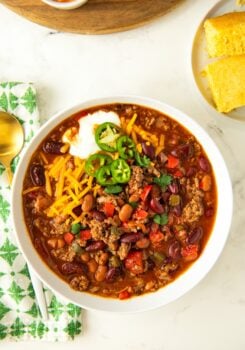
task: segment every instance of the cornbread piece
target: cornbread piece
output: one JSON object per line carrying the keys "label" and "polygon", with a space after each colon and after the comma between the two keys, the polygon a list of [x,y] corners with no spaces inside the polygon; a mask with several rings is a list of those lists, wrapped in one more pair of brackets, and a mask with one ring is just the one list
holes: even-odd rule
{"label": "cornbread piece", "polygon": [[205,69],[205,73],[206,73],[213,97],[215,103],[218,111],[226,113],[231,111],[232,109],[243,106],[245,105],[245,54],[240,56],[236,56],[224,58],[217,61],[208,65]]}
{"label": "cornbread piece", "polygon": [[210,57],[215,57],[227,55],[228,56],[245,54],[245,12],[236,12],[232,13],[228,13],[219,17],[212,18],[205,20],[204,27],[206,36],[208,53]]}
{"label": "cornbread piece", "polygon": [[240,5],[245,5],[245,0],[237,0],[237,4]]}

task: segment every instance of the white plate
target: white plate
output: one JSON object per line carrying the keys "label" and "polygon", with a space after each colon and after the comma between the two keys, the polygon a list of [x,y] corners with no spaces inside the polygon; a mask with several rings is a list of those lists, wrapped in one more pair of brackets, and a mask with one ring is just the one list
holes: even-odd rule
{"label": "white plate", "polygon": [[[201,22],[198,28],[193,41],[191,56],[191,60],[193,76],[197,87],[199,91],[209,105],[216,109],[212,98],[211,91],[209,87],[207,79],[202,75],[202,71],[206,65],[218,59],[209,58],[206,47],[206,42],[205,35],[203,27],[204,21],[208,18],[219,16],[229,12],[239,11],[244,11],[245,7],[243,6],[238,6],[235,4],[235,0],[222,0],[211,9],[205,16]],[[228,113],[223,115],[242,121],[245,121],[245,107],[241,107]]]}

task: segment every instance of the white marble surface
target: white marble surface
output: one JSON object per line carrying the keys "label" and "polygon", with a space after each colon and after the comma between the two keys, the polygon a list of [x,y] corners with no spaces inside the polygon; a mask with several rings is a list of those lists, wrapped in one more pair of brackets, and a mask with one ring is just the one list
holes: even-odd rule
{"label": "white marble surface", "polygon": [[8,80],[33,81],[38,89],[40,110],[43,120],[48,119],[54,112],[87,98],[119,94],[138,94],[156,98],[173,105],[187,113],[199,122],[217,143],[228,165],[232,179],[234,191],[234,216],[230,237],[220,258],[212,270],[202,282],[184,297],[165,307],[157,310],[140,314],[123,316],[94,312],[85,312],[85,323],[84,334],[70,344],[16,343],[0,342],[0,348],[6,350],[41,349],[64,350],[68,347],[73,349],[142,350],[172,350],[183,349],[216,350],[245,349],[245,228],[245,160],[244,156],[245,140],[245,124],[227,119],[207,110],[193,87],[190,75],[190,46],[195,29],[201,17],[218,0],[186,0],[182,6],[170,14],[147,26],[128,32],[102,36],[86,36],[60,33],[31,23],[0,6],[0,81]]}

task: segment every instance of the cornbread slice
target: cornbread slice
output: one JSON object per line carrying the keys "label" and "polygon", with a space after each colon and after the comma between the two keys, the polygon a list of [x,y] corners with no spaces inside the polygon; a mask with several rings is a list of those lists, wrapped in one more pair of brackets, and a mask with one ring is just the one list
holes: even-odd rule
{"label": "cornbread slice", "polygon": [[245,12],[236,12],[232,13],[228,13],[224,15],[218,17],[207,19],[204,23],[204,27],[206,36],[207,46],[208,53],[210,57],[215,57],[227,55],[228,56],[245,54]]}
{"label": "cornbread slice", "polygon": [[245,105],[245,54],[240,56],[227,57],[214,62],[208,65],[205,69],[205,73],[207,77],[214,101],[216,105],[219,112],[227,113],[234,109]]}
{"label": "cornbread slice", "polygon": [[240,5],[245,5],[245,0],[237,0],[237,4]]}

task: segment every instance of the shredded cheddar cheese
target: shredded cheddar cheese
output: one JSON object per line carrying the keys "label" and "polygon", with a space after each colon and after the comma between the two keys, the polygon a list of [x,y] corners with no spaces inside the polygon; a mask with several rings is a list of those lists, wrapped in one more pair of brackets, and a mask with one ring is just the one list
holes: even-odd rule
{"label": "shredded cheddar cheese", "polygon": [[32,187],[27,189],[23,191],[23,195],[27,194],[31,192],[35,191],[39,189],[39,187],[35,186],[36,187]]}
{"label": "shredded cheddar cheese", "polygon": [[133,126],[135,122],[137,117],[137,113],[134,113],[133,117],[132,117],[127,125],[126,129],[126,133],[129,135],[130,135],[133,129]]}

